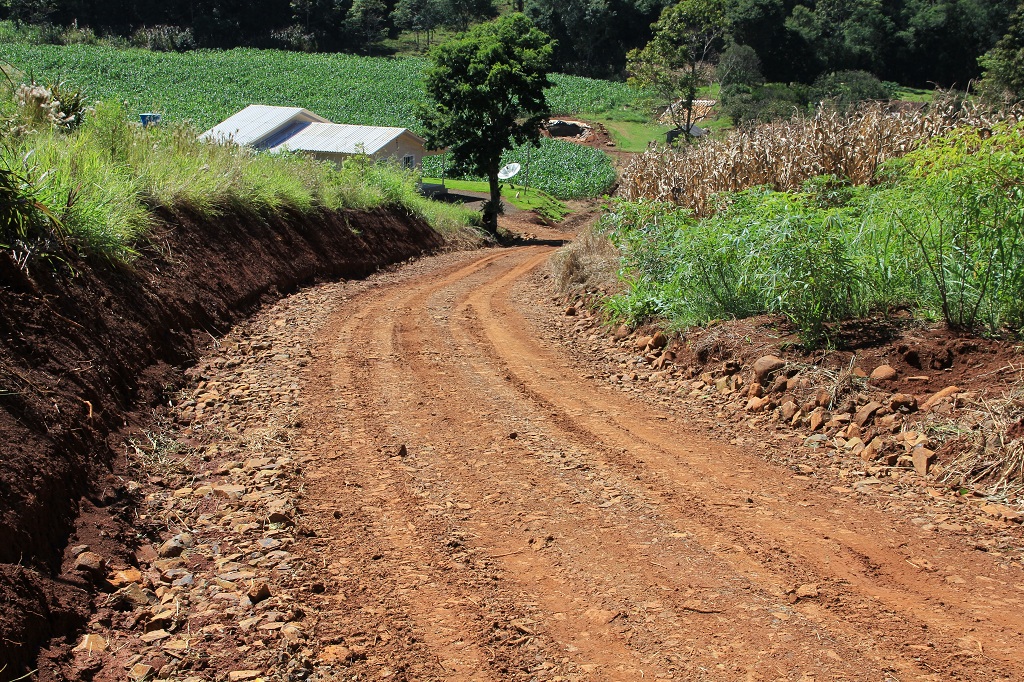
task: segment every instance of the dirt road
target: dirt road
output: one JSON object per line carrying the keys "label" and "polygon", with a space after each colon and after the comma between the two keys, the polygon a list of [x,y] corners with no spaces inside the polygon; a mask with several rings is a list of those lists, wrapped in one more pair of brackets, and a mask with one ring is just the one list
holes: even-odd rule
{"label": "dirt road", "polygon": [[316,537],[297,542],[292,551],[319,567],[322,581],[308,606],[316,611],[320,658],[347,667],[342,679],[390,678],[464,680],[555,679],[811,680],[1024,679],[1024,576],[1020,570],[826,488],[716,438],[714,431],[631,398],[570,368],[563,348],[545,340],[530,312],[546,304],[537,276],[554,247],[536,245],[460,255],[415,267],[340,303],[317,337],[304,395],[304,435],[320,464],[306,471],[303,512]]}

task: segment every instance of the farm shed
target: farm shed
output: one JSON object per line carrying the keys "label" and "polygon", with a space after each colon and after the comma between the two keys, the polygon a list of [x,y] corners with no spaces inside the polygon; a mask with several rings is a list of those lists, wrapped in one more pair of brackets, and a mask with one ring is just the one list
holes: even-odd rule
{"label": "farm shed", "polygon": [[423,157],[437,152],[428,152],[422,138],[405,128],[352,125],[334,123],[303,108],[251,105],[201,135],[199,139],[222,142],[231,142],[273,152],[291,151],[308,153],[316,158],[339,163],[349,156],[364,154],[376,160],[392,159],[409,168],[418,168]]}

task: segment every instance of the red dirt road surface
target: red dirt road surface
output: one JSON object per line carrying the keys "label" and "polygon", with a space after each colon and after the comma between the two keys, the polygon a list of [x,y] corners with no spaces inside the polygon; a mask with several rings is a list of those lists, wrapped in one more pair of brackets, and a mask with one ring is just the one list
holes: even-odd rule
{"label": "red dirt road surface", "polygon": [[291,550],[320,568],[323,584],[306,608],[316,612],[317,660],[337,662],[339,679],[391,676],[410,679],[747,680],[1024,680],[1024,576],[1019,568],[811,482],[736,446],[726,445],[705,428],[570,371],[567,353],[537,330],[528,312],[547,294],[533,284],[554,248],[528,246],[427,260],[339,303],[316,338],[304,394],[304,435],[320,461],[305,473],[303,511],[316,537],[298,541]]}

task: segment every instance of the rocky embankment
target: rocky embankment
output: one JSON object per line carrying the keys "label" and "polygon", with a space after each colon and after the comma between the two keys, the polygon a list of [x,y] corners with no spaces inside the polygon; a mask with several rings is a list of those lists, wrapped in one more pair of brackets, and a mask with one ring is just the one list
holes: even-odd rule
{"label": "rocky embankment", "polygon": [[[896,340],[880,352],[847,353],[818,364],[777,352],[783,339],[757,339],[753,329],[695,331],[689,336],[626,327],[610,328],[583,301],[570,301],[548,320],[553,337],[568,347],[581,363],[579,370],[605,382],[610,390],[624,391],[678,412],[721,439],[760,452],[764,458],[791,467],[796,477],[814,480],[836,492],[888,509],[926,530],[961,536],[970,546],[1018,561],[1023,560],[1024,483],[1015,467],[1024,452],[1024,419],[1021,415],[1020,383],[1013,383],[1023,361],[988,352],[982,343],[971,342],[972,355],[964,354],[963,386],[941,383],[950,373],[936,362],[919,369],[903,362],[905,343]],[[898,358],[899,369],[879,359],[887,354]],[[996,380],[1003,373],[1011,382]],[[905,387],[924,387],[913,393]]]}
{"label": "rocky embankment", "polygon": [[[131,264],[115,264],[70,253],[20,261],[9,251],[0,252],[0,459],[5,463],[0,474],[0,668],[13,678],[38,668],[40,680],[60,677],[70,638],[86,623],[95,590],[117,589],[132,604],[154,600],[160,606],[163,595],[134,591],[137,559],[131,553],[146,538],[136,516],[141,492],[123,471],[135,458],[163,458],[160,443],[148,443],[136,427],[152,421],[151,411],[167,403],[183,380],[180,371],[235,321],[304,284],[321,279],[363,277],[381,268],[441,247],[444,239],[422,221],[398,211],[379,209],[369,212],[324,213],[316,217],[229,215],[209,224],[169,213]],[[245,473],[276,481],[294,464],[246,457],[216,480],[216,499],[237,503],[236,478]],[[266,551],[286,551],[287,538],[273,538]],[[186,579],[187,569],[165,567],[177,581]],[[158,560],[176,562],[171,543]],[[177,541],[184,547],[194,535],[191,527]],[[175,488],[201,488],[206,482],[198,480]],[[207,403],[193,406],[200,414]],[[91,639],[84,650],[96,649]]]}
{"label": "rocky embankment", "polygon": [[97,608],[73,652],[67,669],[99,679],[226,679],[237,682],[273,675],[274,679],[305,679],[310,661],[304,651],[313,628],[302,604],[325,587],[317,566],[308,565],[289,551],[297,539],[312,532],[302,525],[301,498],[304,471],[320,459],[296,438],[303,421],[297,388],[310,358],[308,343],[330,308],[339,285],[326,285],[294,295],[235,327],[200,363],[187,371],[187,383],[148,437],[130,440],[130,472],[143,496],[137,523],[148,531],[147,539],[127,561],[95,556],[88,561],[99,566],[105,593],[97,598]]}

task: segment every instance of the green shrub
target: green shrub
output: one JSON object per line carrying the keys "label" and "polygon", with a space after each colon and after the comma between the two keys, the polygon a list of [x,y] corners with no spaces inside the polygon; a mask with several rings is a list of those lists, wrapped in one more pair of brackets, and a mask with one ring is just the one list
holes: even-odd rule
{"label": "green shrub", "polygon": [[816,79],[811,89],[811,98],[813,102],[823,104],[844,112],[865,101],[878,100],[890,100],[896,97],[896,85],[884,83],[871,73],[857,70],[849,70],[823,74]]}
{"label": "green shrub", "polygon": [[736,125],[751,122],[768,122],[785,119],[807,112],[810,100],[807,87],[799,84],[765,83],[752,85],[740,84],[731,84],[722,88],[721,95],[723,113],[730,117]]}
{"label": "green shrub", "polygon": [[798,329],[800,338],[806,348],[816,348],[828,342],[830,334],[825,324],[845,319],[857,311],[859,273],[850,255],[840,214],[833,210],[804,210],[805,206],[794,204],[791,211],[781,211],[774,219],[775,240],[768,242],[758,273],[761,291],[769,297],[769,311],[787,315]]}
{"label": "green shrub", "polygon": [[1024,137],[1024,124],[1003,123],[991,131],[960,129],[903,158],[897,166],[904,179],[886,194],[887,201],[880,209],[918,250],[918,254],[934,288],[943,319],[954,329],[971,329],[982,323],[992,333],[1007,325],[1018,332],[1024,329]]}

